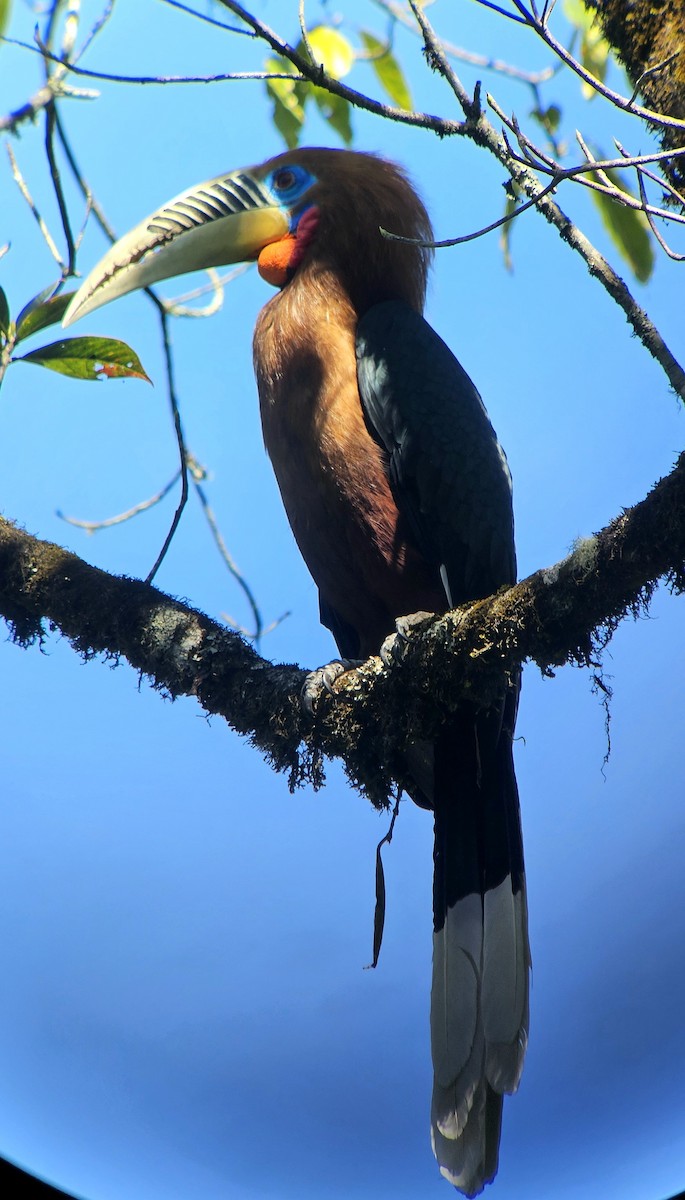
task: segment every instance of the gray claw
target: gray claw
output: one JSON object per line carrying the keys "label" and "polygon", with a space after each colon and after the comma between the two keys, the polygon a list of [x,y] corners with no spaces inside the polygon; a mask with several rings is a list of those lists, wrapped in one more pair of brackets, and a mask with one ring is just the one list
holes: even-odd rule
{"label": "gray claw", "polygon": [[433,618],[434,614],[422,611],[400,617],[395,622],[396,632],[387,636],[382,644],[379,653],[382,661],[386,667],[390,667],[401,661],[405,647],[414,633],[422,630]]}
{"label": "gray claw", "polygon": [[333,661],[311,672],[307,675],[301,691],[301,703],[304,710],[309,716],[313,716],[316,704],[323,689],[331,696],[337,696],[332,686],[338,678],[349,670],[360,665],[360,660],[342,659],[333,660]]}

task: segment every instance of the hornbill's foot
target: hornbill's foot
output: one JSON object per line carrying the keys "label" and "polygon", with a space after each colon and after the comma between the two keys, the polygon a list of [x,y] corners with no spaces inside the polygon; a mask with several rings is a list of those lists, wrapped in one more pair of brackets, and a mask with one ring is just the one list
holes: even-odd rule
{"label": "hornbill's foot", "polygon": [[421,632],[431,623],[436,614],[423,611],[400,617],[395,622],[396,632],[386,637],[382,644],[379,652],[381,659],[386,667],[391,667],[402,659],[406,645],[414,633]]}
{"label": "hornbill's foot", "polygon": [[341,658],[333,661],[311,672],[307,675],[301,691],[301,703],[304,710],[309,716],[313,716],[315,706],[323,689],[333,697],[337,696],[332,686],[344,673],[361,665],[364,660],[358,660]]}

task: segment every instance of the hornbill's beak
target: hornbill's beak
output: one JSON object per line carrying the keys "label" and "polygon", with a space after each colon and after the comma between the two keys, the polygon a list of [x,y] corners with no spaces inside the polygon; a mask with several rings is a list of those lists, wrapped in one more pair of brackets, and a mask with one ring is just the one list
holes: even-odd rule
{"label": "hornbill's beak", "polygon": [[255,259],[263,247],[286,236],[290,226],[290,212],[280,205],[267,186],[250,172],[238,171],[207,181],[179,195],[152,214],[116,243],[89,275],[73,298],[64,316],[63,325],[67,326],[88,313],[122,295],[171,277],[197,270]]}

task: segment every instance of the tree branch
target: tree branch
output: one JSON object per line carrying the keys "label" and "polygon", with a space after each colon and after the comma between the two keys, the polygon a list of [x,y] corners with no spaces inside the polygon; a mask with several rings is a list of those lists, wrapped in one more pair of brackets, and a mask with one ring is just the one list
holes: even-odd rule
{"label": "tree branch", "polygon": [[[495,156],[508,172],[516,186],[528,196],[539,198],[538,209],[551,225],[555,227],[563,240],[585,260],[591,275],[595,276],[623,311],[638,337],[663,369],[673,389],[685,402],[685,372],[668,347],[646,312],[636,301],[625,283],[581,231],[548,195],[540,196],[541,185],[533,170],[521,164],[480,108],[478,92],[471,98],[445,56],[438,38],[424,11],[415,0],[408,1],[423,35],[428,63],[446,79],[465,114],[464,134]],[[489,103],[494,107],[492,98],[488,96]]]}
{"label": "tree branch", "polygon": [[447,714],[466,701],[480,708],[493,703],[524,660],[534,661],[546,674],[567,663],[599,667],[601,654],[623,617],[644,612],[658,579],[666,577],[675,591],[685,591],[685,457],[682,453],[672,473],[660,481],[643,501],[623,513],[595,537],[584,539],[567,559],[486,600],[478,601],[440,617],[429,617],[390,670],[375,656],[337,681],[335,700],[322,694],[313,720],[302,709],[299,696],[307,673],[294,665],[272,665],[239,637],[201,613],[139,581],[109,575],[53,544],[36,539],[0,518],[0,611],[20,645],[43,637],[46,623],[60,630],[86,659],[101,653],[111,659],[125,658],[159,690],[172,697],[194,695],[207,713],[220,715],[239,733],[248,737],[275,768],[289,772],[291,786],[306,781],[321,784],[323,756],[342,758],[352,782],[363,788],[377,807],[386,804],[394,782],[402,783],[405,770],[403,752],[409,740],[433,738]]}
{"label": "tree branch", "polygon": [[[633,101],[636,91],[644,95],[650,109],[675,119],[685,126],[685,53],[682,48],[683,32],[685,28],[685,0],[674,0],[669,4],[630,4],[625,0],[584,0],[587,7],[595,10],[604,35],[626,68],[634,90],[627,111],[636,111]],[[662,167],[667,178],[678,193],[680,203],[685,205],[685,170],[682,162],[674,161]],[[660,129],[662,144],[668,148],[674,147],[678,140],[677,130]],[[647,120],[651,119],[649,110],[638,110]]]}
{"label": "tree branch", "polygon": [[251,30],[277,54],[291,62],[303,78],[315,85],[347,100],[354,106],[399,123],[429,129],[441,136],[464,134],[465,130],[464,124],[424,113],[409,111],[379,102],[326,74],[323,67],[316,65],[300,54],[274,31],[234,0],[217,0],[220,4],[246,23]]}

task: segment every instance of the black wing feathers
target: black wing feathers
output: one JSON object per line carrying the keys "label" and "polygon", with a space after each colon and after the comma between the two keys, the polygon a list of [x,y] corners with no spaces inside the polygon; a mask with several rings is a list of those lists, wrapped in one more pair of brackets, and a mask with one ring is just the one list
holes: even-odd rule
{"label": "black wing feathers", "polygon": [[419,552],[438,568],[445,564],[453,604],[485,596],[516,579],[510,478],[505,459],[478,392],[450,350],[421,316],[403,302],[392,301],[374,306],[360,319],[357,332],[357,374],[362,407],[371,432],[387,452],[389,476],[395,500]]}

